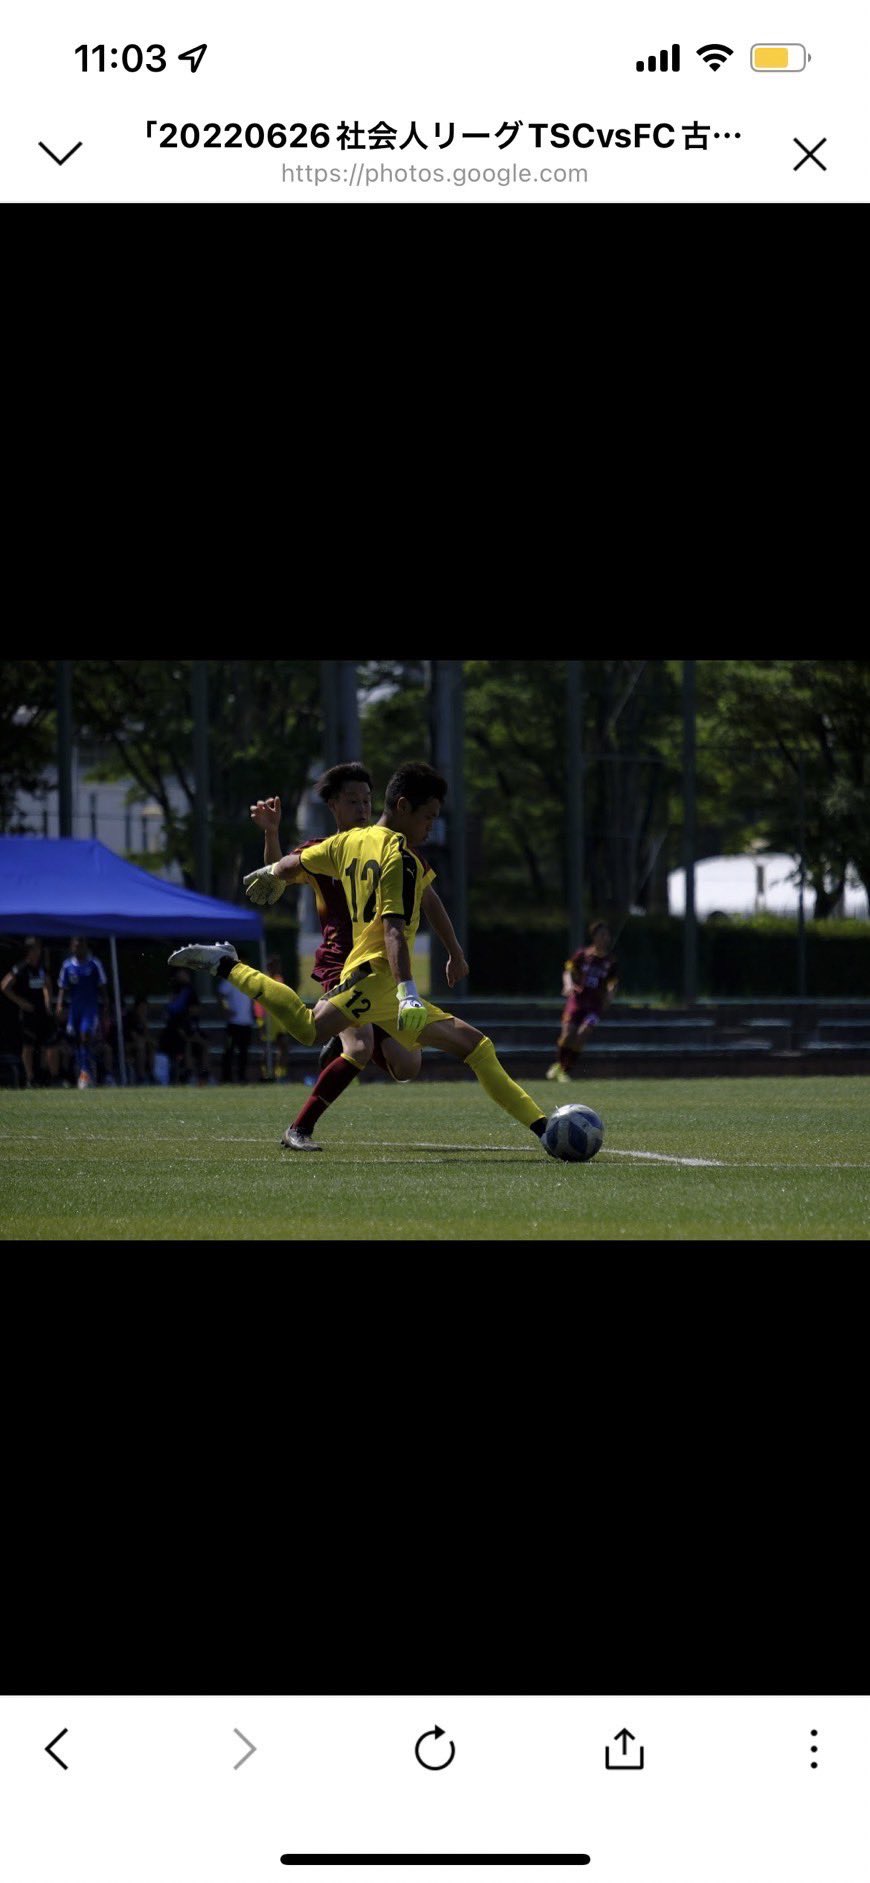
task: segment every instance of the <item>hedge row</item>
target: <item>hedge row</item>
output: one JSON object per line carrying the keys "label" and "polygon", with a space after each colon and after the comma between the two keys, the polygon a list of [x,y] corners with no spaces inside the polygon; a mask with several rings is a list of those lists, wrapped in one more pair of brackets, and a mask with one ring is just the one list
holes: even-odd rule
{"label": "hedge row", "polygon": [[[798,995],[797,923],[766,917],[712,921],[698,924],[698,992],[703,997],[790,997]],[[560,993],[563,963],[572,948],[565,929],[492,925],[471,927],[469,943],[472,992],[492,995]],[[629,917],[617,942],[621,993],[627,997],[683,993],[683,923],[680,917]],[[807,996],[818,998],[870,997],[870,923],[850,922],[808,923],[806,927]]]}
{"label": "hedge row", "polygon": [[[701,997],[791,997],[798,993],[797,931],[794,921],[764,917],[713,921],[698,924],[698,978]],[[472,922],[468,946],[473,994],[559,994],[563,964],[573,945],[561,926],[516,926],[502,921],[484,925]],[[629,917],[617,942],[622,995],[630,997],[683,994],[683,922],[677,917]],[[870,998],[870,923],[840,922],[806,923],[807,995],[818,998]],[[168,994],[167,944],[120,940],[118,948],[123,993]],[[267,954],[279,953],[286,982],[298,985],[298,928],[285,916],[268,915],[265,921]],[[56,976],[68,945],[60,942],[48,944],[49,965]],[[3,973],[20,955],[20,942],[10,939],[0,960]],[[248,946],[241,952],[252,965],[259,965],[259,949]],[[93,947],[108,968],[108,944],[97,941]]]}

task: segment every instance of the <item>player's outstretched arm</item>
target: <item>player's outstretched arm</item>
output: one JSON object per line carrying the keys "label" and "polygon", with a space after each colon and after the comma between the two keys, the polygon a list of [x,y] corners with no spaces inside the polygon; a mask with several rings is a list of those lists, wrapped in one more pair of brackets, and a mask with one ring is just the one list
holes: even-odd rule
{"label": "player's outstretched arm", "polygon": [[452,987],[469,973],[468,965],[444,904],[430,885],[423,893],[421,907],[430,927],[447,952],[446,976],[448,987]]}
{"label": "player's outstretched arm", "polygon": [[287,855],[248,874],[243,879],[247,897],[257,906],[270,906],[279,900],[289,885],[306,881],[308,876],[301,866],[300,852],[296,849]]}
{"label": "player's outstretched arm", "polygon": [[264,831],[264,864],[269,865],[279,861],[282,855],[279,830],[281,810],[280,797],[274,796],[263,800],[259,800],[250,806],[250,816],[255,825]]}

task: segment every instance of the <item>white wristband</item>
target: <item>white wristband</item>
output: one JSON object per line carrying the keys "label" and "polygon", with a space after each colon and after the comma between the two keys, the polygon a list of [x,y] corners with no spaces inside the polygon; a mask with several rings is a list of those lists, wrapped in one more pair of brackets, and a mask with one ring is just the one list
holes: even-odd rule
{"label": "white wristband", "polygon": [[401,1001],[408,999],[419,999],[419,994],[414,980],[408,980],[398,984],[397,991],[397,998]]}

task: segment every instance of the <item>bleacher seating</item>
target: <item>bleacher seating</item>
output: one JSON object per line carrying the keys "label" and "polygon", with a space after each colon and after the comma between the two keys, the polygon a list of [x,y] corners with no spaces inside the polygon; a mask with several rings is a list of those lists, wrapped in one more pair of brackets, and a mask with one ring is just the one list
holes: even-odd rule
{"label": "bleacher seating", "polygon": [[[652,1008],[617,1000],[586,1046],[581,1063],[597,1076],[732,1072],[822,1070],[845,1069],[870,1071],[870,1002],[742,1001],[700,1003],[695,1009]],[[562,1005],[560,998],[530,1000],[452,995],[439,997],[450,1009],[490,1036],[507,1069],[519,1077],[540,1078],[554,1059]],[[225,1035],[225,1019],[216,999],[205,999],[201,1006],[201,1027],[208,1046],[210,1076],[218,1078]],[[293,1046],[290,1078],[300,1081],[317,1072],[318,1050]],[[463,1069],[433,1049],[424,1049],[426,1076],[448,1077]],[[265,1052],[261,1034],[254,1034],[249,1061],[249,1078],[259,1080]],[[151,997],[147,1006],[155,1044],[163,1023],[165,1000]]]}

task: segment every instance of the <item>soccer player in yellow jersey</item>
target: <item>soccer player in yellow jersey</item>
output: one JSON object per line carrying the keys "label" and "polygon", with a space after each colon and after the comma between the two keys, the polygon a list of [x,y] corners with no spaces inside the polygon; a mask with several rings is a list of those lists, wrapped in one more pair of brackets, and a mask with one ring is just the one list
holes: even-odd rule
{"label": "soccer player in yellow jersey", "polygon": [[[320,1151],[313,1134],[325,1114],[371,1060],[400,1084],[418,1076],[422,1058],[420,1047],[406,1047],[377,1028],[352,1023],[326,1044],[321,1053],[319,1078],[281,1141],[288,1150]],[[346,960],[354,944],[350,906],[340,879],[304,867],[304,859],[288,882],[304,884],[313,889],[322,936],[311,971],[326,998],[343,979]],[[316,785],[317,794],[332,813],[339,832],[370,824],[372,812],[372,775],[357,761],[332,766]],[[450,988],[467,973],[467,966],[446,910],[432,887],[434,872],[427,867],[421,906],[427,922],[449,955],[445,974]],[[260,799],[251,808],[251,820],[264,831],[264,863],[273,864],[283,856],[280,840],[280,799]],[[271,1013],[267,1016],[285,1045],[290,1040]],[[297,853],[306,853],[318,840],[310,839],[296,845]]]}
{"label": "soccer player in yellow jersey", "polygon": [[465,1022],[420,997],[413,979],[411,949],[417,931],[427,871],[415,848],[427,839],[447,792],[446,781],[427,763],[413,762],[401,765],[387,786],[383,817],[375,826],[342,831],[250,874],[244,880],[249,899],[262,906],[276,902],[298,868],[337,878],[344,886],[353,926],[353,947],[345,960],[342,981],[312,1011],[290,988],[241,963],[230,943],[185,947],[172,955],[169,963],[208,968],[214,974],[228,978],[274,1014],[289,1033],[303,1044],[323,1043],[348,1026],[378,1025],[401,1044],[437,1047],[464,1062],[496,1103],[541,1138],[547,1121],[539,1105],[503,1070],[490,1040]]}

